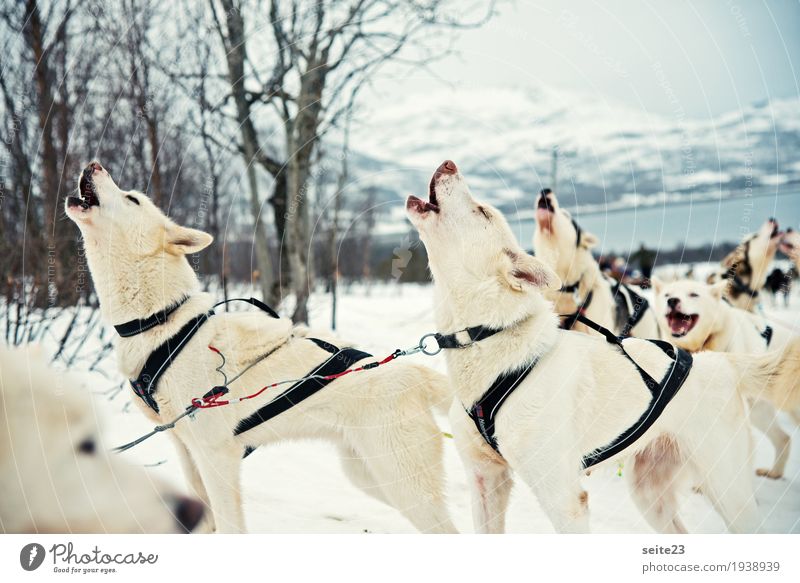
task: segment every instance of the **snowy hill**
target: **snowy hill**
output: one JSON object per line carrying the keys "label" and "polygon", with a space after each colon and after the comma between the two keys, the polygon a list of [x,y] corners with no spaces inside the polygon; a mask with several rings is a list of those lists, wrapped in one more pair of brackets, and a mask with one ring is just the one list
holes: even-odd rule
{"label": "snowy hill", "polygon": [[422,194],[432,171],[444,158],[453,158],[466,173],[474,190],[506,211],[514,209],[528,196],[549,184],[551,150],[557,144],[563,153],[559,164],[559,192],[568,206],[632,201],[634,193],[640,203],[649,196],[662,197],[664,192],[673,195],[765,189],[772,192],[800,188],[800,100],[786,99],[747,106],[710,120],[688,119],[677,105],[674,115],[663,115],[560,89],[469,89],[410,94],[365,113],[365,122],[354,129],[354,174],[361,185],[376,185],[384,202],[393,203],[412,192]]}

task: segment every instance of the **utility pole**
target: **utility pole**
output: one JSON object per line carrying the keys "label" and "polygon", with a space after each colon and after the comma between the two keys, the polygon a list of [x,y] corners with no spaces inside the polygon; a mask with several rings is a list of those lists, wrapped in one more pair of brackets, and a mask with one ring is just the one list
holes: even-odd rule
{"label": "utility pole", "polygon": [[[549,188],[558,194],[558,166],[560,158],[574,158],[577,154],[577,150],[562,149],[558,144],[554,144],[550,149],[551,158],[550,181]],[[543,153],[548,150],[543,149],[537,149],[538,153]],[[567,169],[569,175],[569,166]]]}

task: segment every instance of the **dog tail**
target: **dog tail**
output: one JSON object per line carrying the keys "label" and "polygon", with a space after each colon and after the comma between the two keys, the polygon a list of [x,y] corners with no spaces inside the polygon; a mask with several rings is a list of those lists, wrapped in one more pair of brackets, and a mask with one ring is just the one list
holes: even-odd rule
{"label": "dog tail", "polygon": [[796,409],[800,404],[800,337],[788,343],[783,350],[774,350],[758,356],[742,354],[728,354],[727,358],[739,373],[739,381],[738,386],[741,394],[747,397],[767,400],[777,408],[788,411]]}
{"label": "dog tail", "polygon": [[420,368],[425,380],[425,395],[429,404],[434,410],[444,414],[447,413],[454,397],[454,393],[451,388],[450,382],[448,377],[430,368],[421,366]]}

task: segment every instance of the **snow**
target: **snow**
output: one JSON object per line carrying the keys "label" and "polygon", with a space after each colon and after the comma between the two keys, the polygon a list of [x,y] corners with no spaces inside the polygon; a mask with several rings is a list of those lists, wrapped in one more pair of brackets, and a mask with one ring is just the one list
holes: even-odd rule
{"label": "snow", "polygon": [[[246,521],[250,532],[277,533],[411,533],[416,531],[397,511],[360,493],[344,476],[333,448],[324,442],[303,441],[260,448],[244,462],[243,484]],[[431,286],[387,284],[345,287],[340,301],[338,334],[369,349],[376,356],[414,345],[424,333],[435,330]],[[582,481],[589,495],[593,531],[602,533],[651,532],[627,496],[625,481],[616,475],[616,468],[598,469]],[[97,416],[104,425],[104,445],[108,448],[119,445],[151,430],[151,424],[137,411],[129,406],[130,392],[104,393],[122,380],[109,370],[114,366],[113,357],[103,362],[110,379],[98,372],[88,374]],[[794,447],[785,478],[777,481],[753,477],[766,532],[800,532],[800,447]],[[160,434],[123,455],[133,463],[153,466],[148,471],[183,487],[183,479],[169,439]],[[532,493],[523,485],[515,485],[508,511],[507,530],[518,533],[549,533],[553,530]],[[458,530],[472,532],[470,505],[465,475],[451,440],[446,440],[446,469],[450,510]],[[688,490],[681,515],[691,532],[709,533],[724,532],[723,522],[703,497]],[[315,293],[310,304],[312,323],[319,327],[328,326],[330,318],[329,297]],[[756,433],[756,465],[767,466],[773,458],[770,444]],[[773,308],[767,312],[785,325],[798,325],[795,309]],[[444,358],[418,355],[409,357],[444,372]],[[790,432],[796,429],[788,418],[781,417],[781,424]],[[443,431],[449,430],[446,417],[439,418]],[[800,294],[793,297],[795,307],[800,301]]]}

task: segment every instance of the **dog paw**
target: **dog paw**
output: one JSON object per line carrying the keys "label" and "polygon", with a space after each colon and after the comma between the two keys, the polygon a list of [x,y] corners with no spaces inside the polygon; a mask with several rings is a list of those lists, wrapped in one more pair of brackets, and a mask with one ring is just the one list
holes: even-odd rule
{"label": "dog paw", "polygon": [[756,474],[761,477],[766,477],[772,479],[779,479],[783,477],[781,473],[771,470],[760,468],[756,469]]}

